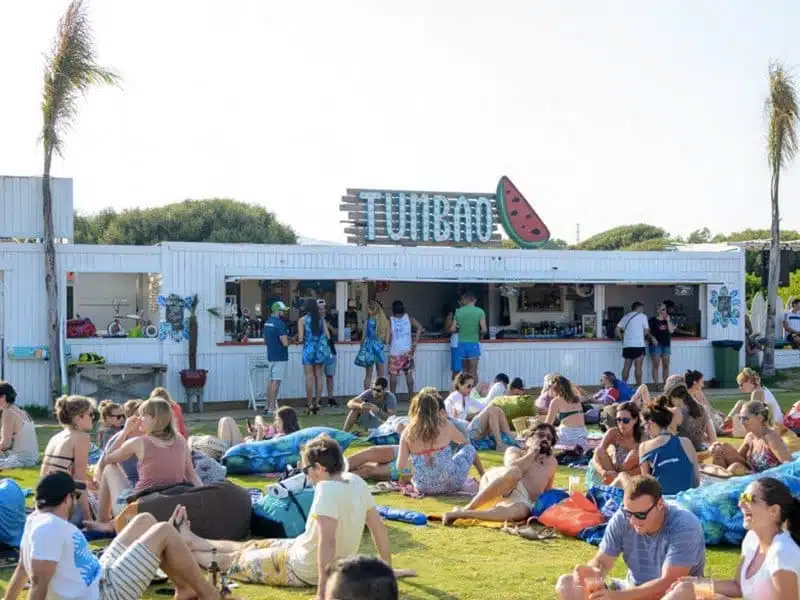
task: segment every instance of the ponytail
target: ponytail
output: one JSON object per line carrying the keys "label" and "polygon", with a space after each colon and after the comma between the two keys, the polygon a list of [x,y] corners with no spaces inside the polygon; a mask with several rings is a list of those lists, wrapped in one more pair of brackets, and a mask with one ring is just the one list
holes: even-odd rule
{"label": "ponytail", "polygon": [[793,505],[788,509],[787,528],[789,533],[796,544],[800,545],[800,499],[794,498]]}

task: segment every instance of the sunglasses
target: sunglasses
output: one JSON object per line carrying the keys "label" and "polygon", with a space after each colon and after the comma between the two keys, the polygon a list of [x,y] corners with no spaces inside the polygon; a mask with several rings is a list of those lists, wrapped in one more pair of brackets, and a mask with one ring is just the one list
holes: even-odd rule
{"label": "sunglasses", "polygon": [[111,418],[120,420],[123,419],[124,419],[124,415],[120,414],[116,415],[110,415]]}
{"label": "sunglasses", "polygon": [[621,509],[627,518],[634,518],[638,520],[643,521],[647,518],[650,512],[657,506],[658,502],[656,502],[646,511],[629,511],[623,507]]}
{"label": "sunglasses", "polygon": [[629,424],[632,420],[632,418],[628,417],[620,417],[616,418],[616,423]]}
{"label": "sunglasses", "polygon": [[744,491],[739,497],[739,504],[746,504],[751,505],[758,501],[757,500],[754,495],[750,492]]}
{"label": "sunglasses", "polygon": [[371,390],[374,394],[381,395],[385,393],[385,390],[381,388],[372,388],[372,390]]}
{"label": "sunglasses", "polygon": [[470,383],[466,384],[462,387],[466,387],[468,389],[473,389],[474,387],[474,383]]}
{"label": "sunglasses", "polygon": [[743,424],[749,421],[750,417],[749,415],[740,415],[740,417],[739,417]]}

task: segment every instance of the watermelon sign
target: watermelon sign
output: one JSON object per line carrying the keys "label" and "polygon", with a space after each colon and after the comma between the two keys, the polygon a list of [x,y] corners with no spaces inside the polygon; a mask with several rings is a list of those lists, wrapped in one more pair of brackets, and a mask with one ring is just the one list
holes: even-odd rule
{"label": "watermelon sign", "polygon": [[349,242],[359,245],[441,245],[467,247],[498,247],[503,242],[498,228],[501,224],[508,235],[520,248],[527,249],[539,247],[549,240],[550,232],[536,212],[508,177],[502,176],[494,193],[476,193],[392,190],[376,189],[348,189],[340,207],[347,217],[345,230]]}
{"label": "watermelon sign", "polygon": [[508,177],[502,176],[498,184],[496,195],[496,206],[498,215],[508,236],[521,248],[534,248],[540,246],[550,239],[550,231],[525,198]]}

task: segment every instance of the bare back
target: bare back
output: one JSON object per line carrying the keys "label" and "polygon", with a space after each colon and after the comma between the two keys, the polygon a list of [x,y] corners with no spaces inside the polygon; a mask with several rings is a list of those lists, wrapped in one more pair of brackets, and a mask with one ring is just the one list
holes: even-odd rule
{"label": "bare back", "polygon": [[452,441],[460,441],[454,437],[454,433],[458,435],[458,439],[463,437],[447,419],[444,419],[440,426],[438,434],[434,440],[430,441],[426,441],[407,436],[408,428],[404,431],[404,438],[410,453],[415,455],[424,454],[446,447]]}
{"label": "bare back", "polygon": [[[71,429],[62,431],[51,438],[48,443],[43,458],[40,475],[44,476],[55,471],[64,471],[76,477],[75,468],[76,462],[82,462],[85,466],[88,462],[88,451],[89,437],[87,433]],[[86,448],[86,457],[76,457],[76,448]],[[83,480],[84,476],[76,479]],[[75,460],[80,458],[84,460]]]}

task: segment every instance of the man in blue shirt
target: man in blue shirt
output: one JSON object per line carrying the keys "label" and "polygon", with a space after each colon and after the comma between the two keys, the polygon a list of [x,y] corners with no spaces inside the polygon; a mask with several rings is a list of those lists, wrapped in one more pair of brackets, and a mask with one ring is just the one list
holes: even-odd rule
{"label": "man in blue shirt", "polygon": [[[622,508],[610,519],[598,551],[588,564],[576,566],[573,573],[560,577],[555,589],[562,600],[590,598],[597,600],[629,599],[634,600],[656,600],[662,598],[674,583],[686,576],[703,577],[705,562],[705,550],[703,530],[700,521],[693,513],[665,503],[660,484],[652,476],[641,476],[629,481],[625,488]],[[629,570],[625,580],[610,580],[606,586],[603,580],[611,571],[620,553]]]}
{"label": "man in blue shirt", "polygon": [[285,374],[288,357],[288,348],[289,344],[287,327],[284,321],[285,314],[288,308],[282,301],[275,301],[271,307],[271,315],[264,326],[264,337],[267,350],[267,405],[264,412],[268,414],[277,411],[277,399],[280,386]]}

